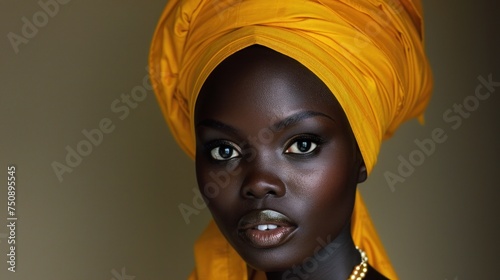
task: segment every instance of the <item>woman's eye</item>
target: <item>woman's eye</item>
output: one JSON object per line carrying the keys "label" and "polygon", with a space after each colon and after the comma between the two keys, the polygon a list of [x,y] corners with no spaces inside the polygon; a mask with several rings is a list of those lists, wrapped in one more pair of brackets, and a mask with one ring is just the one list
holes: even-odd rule
{"label": "woman's eye", "polygon": [[227,160],[240,156],[240,154],[235,148],[230,145],[226,144],[222,144],[210,150],[210,152],[212,157],[216,160],[224,161]]}
{"label": "woman's eye", "polygon": [[306,139],[302,139],[294,142],[286,149],[285,153],[294,154],[307,154],[312,152],[317,148],[317,144],[311,140]]}

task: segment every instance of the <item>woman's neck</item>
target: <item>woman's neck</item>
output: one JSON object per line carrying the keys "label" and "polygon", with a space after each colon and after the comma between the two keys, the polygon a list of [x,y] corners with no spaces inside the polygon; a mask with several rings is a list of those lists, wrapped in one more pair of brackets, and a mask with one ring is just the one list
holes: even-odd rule
{"label": "woman's neck", "polygon": [[334,240],[327,244],[319,244],[322,248],[299,264],[285,271],[273,272],[266,273],[267,280],[284,280],[282,279],[297,280],[301,279],[314,280],[318,279],[325,280],[346,280],[352,272],[353,268],[361,262],[360,253],[356,248],[351,236],[350,227],[348,224]]}

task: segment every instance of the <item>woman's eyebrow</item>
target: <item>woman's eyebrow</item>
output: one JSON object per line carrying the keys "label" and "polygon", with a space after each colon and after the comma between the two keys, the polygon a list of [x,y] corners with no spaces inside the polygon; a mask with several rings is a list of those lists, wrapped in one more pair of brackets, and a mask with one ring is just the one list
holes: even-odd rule
{"label": "woman's eyebrow", "polygon": [[273,124],[272,125],[271,127],[273,131],[278,131],[283,129],[289,126],[291,126],[305,119],[318,116],[325,117],[335,122],[337,122],[333,118],[323,113],[314,111],[302,111],[288,117]]}
{"label": "woman's eyebrow", "polygon": [[[301,111],[285,118],[285,119],[278,121],[271,125],[271,129],[274,131],[278,131],[290,126],[294,125],[299,122],[305,119],[318,116],[327,118],[335,122],[337,122],[333,118],[323,113],[314,111]],[[214,119],[204,119],[196,124],[196,127],[204,126],[212,128],[219,130],[223,130],[230,133],[234,134],[238,134],[239,130],[229,125]]]}
{"label": "woman's eyebrow", "polygon": [[229,125],[219,121],[212,119],[205,119],[197,123],[196,127],[204,126],[212,128],[219,130],[223,130],[227,132],[229,132],[233,134],[238,134],[238,130],[235,128]]}

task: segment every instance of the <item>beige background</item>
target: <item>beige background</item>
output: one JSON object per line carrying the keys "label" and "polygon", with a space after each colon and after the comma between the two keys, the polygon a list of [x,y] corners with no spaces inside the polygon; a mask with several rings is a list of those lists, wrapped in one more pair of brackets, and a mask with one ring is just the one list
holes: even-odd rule
{"label": "beige background", "polygon": [[[122,121],[123,111],[113,112],[112,103],[121,105],[121,94],[129,95],[143,85],[149,44],[157,20],[166,1],[70,1],[45,22],[38,1],[0,0],[0,183],[0,279],[102,279],[159,279],[185,279],[192,267],[192,244],[210,217],[207,209],[202,210],[186,224],[178,210],[179,203],[191,205],[195,183],[192,163],[173,142],[151,90]],[[411,121],[383,146],[379,163],[368,182],[360,186],[377,227],[401,279],[495,279],[498,274],[499,228],[499,148],[500,86],[466,118],[461,118],[462,124],[456,131],[442,114],[473,95],[480,75],[500,82],[499,33],[497,17],[500,10],[496,1],[425,0],[427,45],[436,80],[433,99],[428,109],[426,127]],[[392,190],[383,176],[387,172],[397,173],[400,155],[406,158],[417,148],[413,140],[428,138],[434,128],[441,128],[448,136],[404,182],[397,183]],[[81,131],[98,128],[100,120],[109,118],[114,128],[70,173],[64,173],[60,183],[51,166],[54,161],[64,163],[68,146],[74,149],[85,137]],[[6,168],[9,163],[17,166],[17,273],[7,272]],[[7,36],[10,31],[21,36],[25,17],[33,23],[33,15],[38,15],[39,31],[20,46],[17,55]]]}

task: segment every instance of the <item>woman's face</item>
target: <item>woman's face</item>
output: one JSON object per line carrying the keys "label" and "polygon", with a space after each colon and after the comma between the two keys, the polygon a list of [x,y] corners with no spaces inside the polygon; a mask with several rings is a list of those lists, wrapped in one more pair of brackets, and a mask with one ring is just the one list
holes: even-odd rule
{"label": "woman's face", "polygon": [[353,208],[356,185],[366,178],[366,171],[344,112],[327,87],[313,73],[296,61],[264,47],[253,46],[233,54],[215,69],[204,84],[197,101],[195,115],[196,142],[196,170],[199,187],[218,226],[227,239],[250,266],[263,271],[279,271],[300,264],[314,253],[321,244],[318,240],[334,240],[344,227],[348,226]]}

